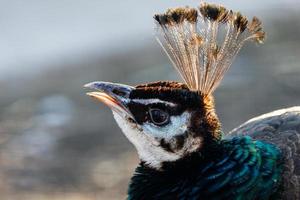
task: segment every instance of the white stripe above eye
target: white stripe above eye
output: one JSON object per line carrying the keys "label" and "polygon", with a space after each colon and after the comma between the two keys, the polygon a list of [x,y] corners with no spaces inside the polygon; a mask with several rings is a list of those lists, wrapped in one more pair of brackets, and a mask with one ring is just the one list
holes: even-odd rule
{"label": "white stripe above eye", "polygon": [[131,101],[138,103],[146,105],[156,103],[160,103],[168,105],[173,107],[177,105],[174,103],[169,102],[158,99],[134,99]]}

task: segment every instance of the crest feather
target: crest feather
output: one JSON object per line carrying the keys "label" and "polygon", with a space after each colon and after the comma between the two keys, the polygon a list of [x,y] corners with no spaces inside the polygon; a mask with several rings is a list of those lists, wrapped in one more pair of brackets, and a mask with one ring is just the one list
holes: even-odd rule
{"label": "crest feather", "polygon": [[198,10],[193,8],[186,7],[182,8],[169,9],[163,14],[158,14],[154,16],[160,34],[157,37],[159,42],[167,54],[172,63],[190,89],[197,90],[204,94],[209,94],[213,92],[220,83],[225,73],[229,68],[237,54],[246,41],[252,40],[258,43],[262,43],[265,37],[265,32],[263,31],[261,22],[258,18],[254,17],[251,22],[239,12],[234,12],[222,6],[213,4],[202,3]]}

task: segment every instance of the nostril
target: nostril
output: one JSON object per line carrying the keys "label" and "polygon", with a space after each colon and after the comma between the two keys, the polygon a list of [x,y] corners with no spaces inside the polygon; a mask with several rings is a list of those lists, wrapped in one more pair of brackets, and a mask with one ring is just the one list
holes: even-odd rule
{"label": "nostril", "polygon": [[120,90],[116,88],[112,90],[113,93],[119,96],[126,96],[127,93],[124,91]]}

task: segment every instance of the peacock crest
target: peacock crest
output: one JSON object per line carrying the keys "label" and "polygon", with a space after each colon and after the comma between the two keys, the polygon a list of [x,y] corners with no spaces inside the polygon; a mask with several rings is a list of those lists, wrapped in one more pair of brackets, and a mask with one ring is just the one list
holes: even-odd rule
{"label": "peacock crest", "polygon": [[234,12],[220,5],[202,3],[198,9],[188,7],[169,9],[164,14],[156,14],[154,17],[159,31],[157,36],[158,40],[174,66],[190,89],[199,91],[203,94],[211,94],[217,87],[220,83],[224,75],[231,65],[235,57],[246,41],[254,41],[258,43],[262,43],[265,37],[265,33],[262,28],[262,22],[254,16],[251,22],[239,12]]}

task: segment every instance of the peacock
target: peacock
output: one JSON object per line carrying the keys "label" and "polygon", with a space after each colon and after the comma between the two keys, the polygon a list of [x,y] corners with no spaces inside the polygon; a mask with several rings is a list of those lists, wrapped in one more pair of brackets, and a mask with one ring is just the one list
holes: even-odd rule
{"label": "peacock", "polygon": [[112,110],[115,120],[127,138],[136,148],[140,161],[129,183],[127,199],[132,200],[260,200],[300,200],[300,107],[293,107],[272,112],[250,120],[227,134],[222,131],[221,124],[215,112],[213,94],[241,48],[246,42],[251,41],[263,43],[265,36],[261,21],[256,17],[250,20],[239,12],[232,11],[221,5],[211,4],[203,2],[198,8],[185,7],[168,9],[164,14],[155,14],[154,19],[157,26],[157,38],[175,68],[183,79],[183,83],[172,81],[160,81],[132,86],[115,83],[99,81],[89,83],[84,86],[93,90],[88,95],[99,100],[105,104]]}

